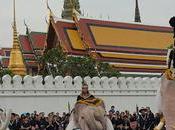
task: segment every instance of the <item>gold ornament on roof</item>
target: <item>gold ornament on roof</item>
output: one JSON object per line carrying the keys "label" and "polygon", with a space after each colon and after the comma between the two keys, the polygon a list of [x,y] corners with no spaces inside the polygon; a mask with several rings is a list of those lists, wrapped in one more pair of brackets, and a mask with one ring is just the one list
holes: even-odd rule
{"label": "gold ornament on roof", "polygon": [[14,17],[13,32],[13,46],[10,53],[10,57],[9,64],[8,68],[15,74],[18,75],[22,75],[22,76],[26,75],[26,69],[23,59],[22,53],[20,49],[18,37],[17,33],[16,20],[15,5],[15,0],[14,1]]}

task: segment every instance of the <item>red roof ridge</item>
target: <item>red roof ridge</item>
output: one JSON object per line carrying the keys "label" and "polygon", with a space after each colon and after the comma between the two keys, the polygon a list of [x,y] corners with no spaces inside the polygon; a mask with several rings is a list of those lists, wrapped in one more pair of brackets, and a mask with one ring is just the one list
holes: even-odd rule
{"label": "red roof ridge", "polygon": [[148,24],[141,23],[131,22],[116,21],[108,20],[103,20],[99,19],[91,18],[80,17],[80,21],[83,20],[91,21],[95,22],[93,21],[98,22],[104,22],[110,24],[118,24],[129,25],[133,25],[143,27],[156,27],[161,28],[159,27],[163,28],[166,28],[171,29],[171,27],[167,26],[156,25]]}
{"label": "red roof ridge", "polygon": [[63,19],[56,17],[54,19],[55,22],[61,21],[61,22],[74,23],[74,21],[72,20]]}

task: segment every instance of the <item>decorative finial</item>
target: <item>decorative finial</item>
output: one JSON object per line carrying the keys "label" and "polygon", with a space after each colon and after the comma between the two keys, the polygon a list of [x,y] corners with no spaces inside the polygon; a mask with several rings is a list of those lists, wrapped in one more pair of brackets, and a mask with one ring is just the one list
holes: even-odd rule
{"label": "decorative finial", "polygon": [[13,22],[14,25],[12,26],[16,26],[16,1],[14,0],[13,9],[14,16],[13,14],[14,20],[13,19],[14,24]]}
{"label": "decorative finial", "polygon": [[135,15],[135,22],[141,22],[140,12],[139,9],[138,0],[136,0]]}
{"label": "decorative finial", "polygon": [[46,0],[47,9],[49,10],[49,15],[50,19],[49,17],[50,20],[53,15],[53,13],[49,5],[49,4],[48,0]]}
{"label": "decorative finial", "polygon": [[28,25],[27,25],[25,20],[24,19],[24,24],[26,28],[26,34],[29,34],[29,30]]}
{"label": "decorative finial", "polygon": [[47,19],[47,16],[45,16],[45,21],[48,26],[49,26],[49,23]]}

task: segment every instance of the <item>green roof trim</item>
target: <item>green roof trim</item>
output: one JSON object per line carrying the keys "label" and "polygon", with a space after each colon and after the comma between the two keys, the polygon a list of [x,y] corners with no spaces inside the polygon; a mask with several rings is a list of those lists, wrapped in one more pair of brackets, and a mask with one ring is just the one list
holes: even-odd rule
{"label": "green roof trim", "polygon": [[156,77],[160,78],[161,76],[161,74],[121,74],[120,78],[121,77],[134,77],[132,78],[141,77],[142,78],[147,77],[151,78]]}
{"label": "green roof trim", "polygon": [[28,34],[47,34],[47,32],[38,32],[32,31]]}

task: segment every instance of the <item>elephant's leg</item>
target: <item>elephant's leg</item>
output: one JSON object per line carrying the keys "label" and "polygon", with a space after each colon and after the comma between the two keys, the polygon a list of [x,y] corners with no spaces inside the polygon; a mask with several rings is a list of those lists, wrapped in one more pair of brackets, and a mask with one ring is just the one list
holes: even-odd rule
{"label": "elephant's leg", "polygon": [[100,122],[103,128],[103,130],[106,130],[106,124],[105,111],[100,107],[99,106],[95,112],[94,111],[94,116],[96,120]]}

